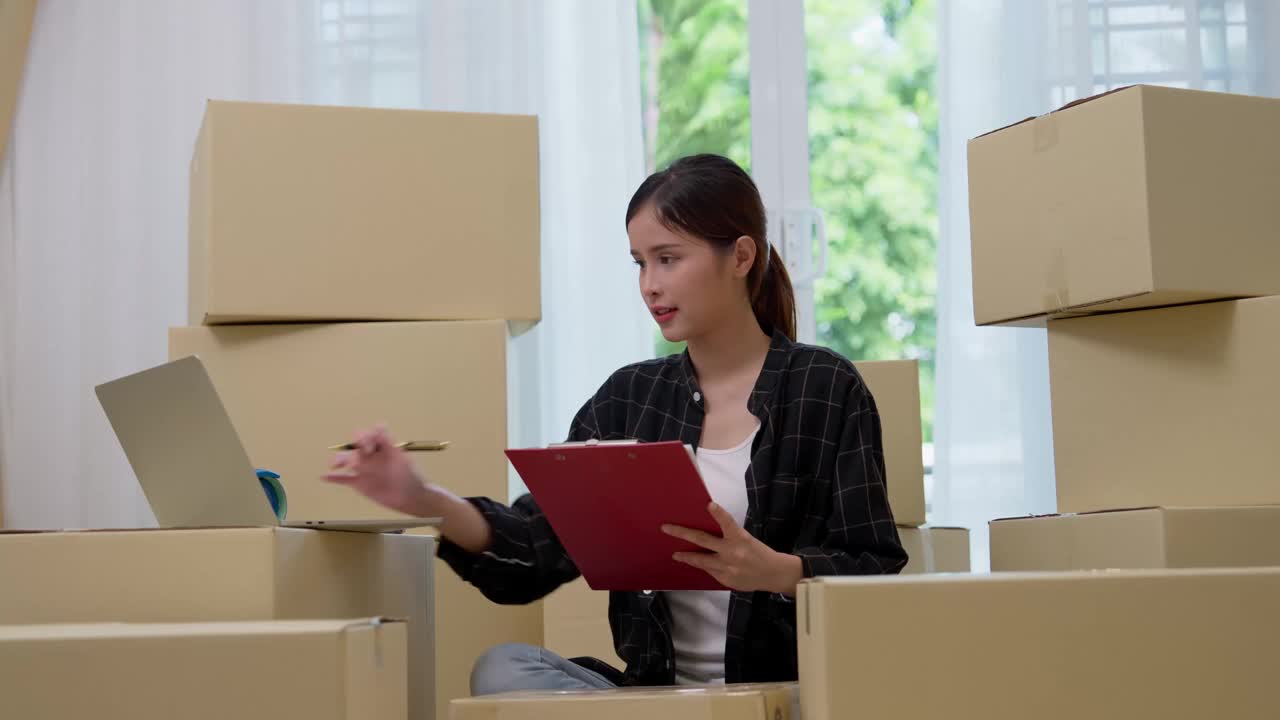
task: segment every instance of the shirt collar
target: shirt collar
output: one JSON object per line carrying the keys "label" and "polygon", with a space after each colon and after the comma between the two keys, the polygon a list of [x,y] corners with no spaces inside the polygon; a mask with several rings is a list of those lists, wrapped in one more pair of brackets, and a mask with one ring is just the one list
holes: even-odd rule
{"label": "shirt collar", "polygon": [[[748,410],[758,417],[763,414],[765,400],[770,396],[785,365],[793,343],[782,331],[775,329],[771,332],[770,345],[760,374],[748,400]],[[687,347],[680,357],[679,363],[684,386],[696,403],[701,407],[703,403],[703,399],[690,356]]]}

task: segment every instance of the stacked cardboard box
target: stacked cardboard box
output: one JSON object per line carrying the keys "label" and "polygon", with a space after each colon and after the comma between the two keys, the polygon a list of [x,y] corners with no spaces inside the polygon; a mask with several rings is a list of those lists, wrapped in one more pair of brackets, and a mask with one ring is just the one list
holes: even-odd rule
{"label": "stacked cardboard box", "polygon": [[991,523],[991,565],[994,570],[1062,570],[1108,568],[1195,568],[1280,566],[1280,506],[1247,507],[1165,507],[1003,519]]}
{"label": "stacked cardboard box", "polygon": [[[170,357],[201,356],[255,464],[279,472],[289,497],[290,519],[383,518],[393,515],[346,489],[320,481],[333,456],[325,447],[349,440],[356,429],[384,420],[398,440],[451,440],[448,451],[414,456],[423,474],[460,494],[506,499],[506,349],[508,329],[518,333],[540,319],[538,133],[534,117],[226,102],[209,102],[191,163],[189,325],[170,332]],[[450,699],[468,695],[470,665],[487,647],[507,641],[541,643],[541,608],[494,606],[442,564],[437,564],[436,715],[443,718]]]}
{"label": "stacked cardboard box", "polygon": [[[996,521],[991,526],[992,564],[994,575],[824,579],[803,583],[797,603],[802,704],[808,720],[867,716],[1012,718],[1276,716],[1280,709],[1271,690],[1266,657],[1280,637],[1271,609],[1280,597],[1280,484],[1274,483],[1277,380],[1280,291],[1280,206],[1271,199],[1280,150],[1270,139],[1280,119],[1280,101],[1139,85],[1117,91],[976,138],[968,145],[975,319],[979,325],[1015,324],[1048,327],[1059,515]],[[918,652],[925,646],[967,648],[963,663],[944,653]]]}
{"label": "stacked cardboard box", "polygon": [[269,720],[292,717],[326,720],[403,720],[406,716],[406,629],[403,623],[371,618],[363,620],[321,620],[282,622],[212,622],[185,624],[138,624],[122,623],[0,626],[0,692],[8,716],[39,720],[91,716],[103,720],[167,720],[171,718]]}
{"label": "stacked cardboard box", "polygon": [[[183,623],[182,631],[166,632],[165,648],[202,653],[200,648],[186,648],[187,638],[209,634],[202,623],[390,617],[406,620],[407,654],[394,671],[402,676],[411,718],[431,718],[435,702],[432,675],[434,657],[433,538],[424,536],[260,527],[0,533],[0,574],[8,590],[0,594],[0,646],[19,635],[27,641],[55,637],[87,643],[92,637],[74,628],[55,629],[54,623]],[[228,667],[257,661],[244,655],[249,647],[227,644],[219,657]],[[17,676],[30,680],[57,667],[51,663],[15,676],[1,659],[0,685]],[[26,717],[63,717],[56,704],[34,705],[47,711],[18,715]],[[117,670],[137,678],[150,676],[144,667],[124,668]],[[144,699],[146,689],[123,685],[110,691],[125,695],[135,688]],[[57,683],[74,674],[69,666],[56,672]],[[50,625],[43,631],[26,631],[17,626]],[[115,718],[138,707],[124,703]],[[278,633],[287,625],[274,628],[267,622],[263,632]],[[54,649],[74,655],[79,645]],[[51,655],[50,663],[70,655]],[[0,658],[10,651],[0,647]]]}
{"label": "stacked cardboard box", "polygon": [[948,718],[995,720],[1166,717],[1275,718],[1280,710],[1273,688],[1271,657],[1280,636],[1273,609],[1280,598],[1280,568],[1195,570],[1125,570],[1040,573],[950,574],[863,578],[828,578],[802,583],[797,601],[801,705],[806,720],[844,720],[857,717]]}
{"label": "stacked cardboard box", "polygon": [[1020,323],[1043,326],[1047,319],[1280,293],[1280,246],[1273,241],[1280,209],[1271,199],[1278,149],[1268,140],[1280,115],[1280,104],[1273,99],[1149,86],[1133,86],[1091,98],[973,139],[968,146],[969,189],[975,321],[980,325]]}
{"label": "stacked cardboard box", "polygon": [[995,570],[1106,567],[1224,566],[1272,559],[1258,549],[1280,537],[1280,518],[1266,505],[1280,504],[1280,484],[1273,478],[1280,451],[1272,439],[1280,426],[1273,413],[1280,387],[1274,368],[1280,365],[1280,243],[1274,242],[1280,207],[1269,198],[1280,154],[1270,137],[1280,118],[1280,100],[1138,85],[1122,89],[976,139],[969,147],[975,312],[979,324],[1035,320],[1047,325],[1058,507],[1063,516],[1002,520],[992,523],[992,566]]}
{"label": "stacked cardboard box", "polygon": [[914,360],[895,361],[860,361],[855,364],[875,400],[881,419],[889,500],[902,542],[910,557],[908,566],[902,571],[907,574],[942,572],[969,572],[969,532],[964,528],[926,526],[922,432],[918,362]]}
{"label": "stacked cardboard box", "polygon": [[874,399],[881,419],[885,467],[890,506],[897,524],[903,527],[918,527],[925,524],[924,469],[922,450],[922,421],[920,399],[918,362],[914,360],[894,360],[890,361],[861,361],[854,364]]}
{"label": "stacked cardboard box", "polygon": [[[1267,142],[1280,113],[1277,101],[1135,86],[975,139],[969,147],[975,319],[980,324],[1048,325],[1059,506],[1072,515],[999,521],[991,525],[993,569],[1052,570],[971,577],[836,579],[807,583],[801,588],[801,685],[806,716],[822,720],[860,713],[993,718],[1228,714],[1239,717],[1274,717],[1277,707],[1257,666],[1276,634],[1267,617],[1280,589],[1280,569],[1222,569],[1223,565],[1272,565],[1280,516],[1270,507],[1171,508],[1175,505],[1226,506],[1275,502],[1274,488],[1258,470],[1272,449],[1255,441],[1269,426],[1259,409],[1276,386],[1259,371],[1272,338],[1261,329],[1276,299],[1229,300],[1280,291],[1280,246],[1272,241],[1278,210],[1262,196],[1280,157]],[[964,664],[930,653],[865,660],[852,646],[915,648],[927,643],[980,649]],[[1146,568],[1067,572],[1074,568]],[[866,624],[864,617],[899,620]]]}
{"label": "stacked cardboard box", "polygon": [[922,449],[922,421],[920,399],[918,362],[914,360],[890,361],[860,361],[855,363],[875,401],[881,419],[889,502],[905,548],[912,557],[904,573],[965,572],[969,571],[968,531],[962,528],[926,527],[926,514]]}

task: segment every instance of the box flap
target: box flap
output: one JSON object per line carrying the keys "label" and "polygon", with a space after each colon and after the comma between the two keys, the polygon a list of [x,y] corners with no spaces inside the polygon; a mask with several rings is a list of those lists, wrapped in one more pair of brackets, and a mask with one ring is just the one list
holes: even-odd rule
{"label": "box flap", "polygon": [[1133,87],[1140,87],[1140,85],[1127,85],[1083,98],[1077,99],[1063,105],[1042,115],[1030,116],[984,133],[974,137],[974,140],[1036,119],[1042,117],[1068,109]]}
{"label": "box flap", "polygon": [[1045,518],[1062,517],[1063,515],[1056,513],[1050,513],[1046,514],[1031,514],[1015,516],[1006,516],[993,519],[988,524],[1004,522],[1027,520]]}
{"label": "box flap", "polygon": [[1170,508],[1156,506],[1136,506],[1130,507],[1100,510],[1078,513],[1061,513],[1031,514],[1019,516],[1010,516],[993,519],[988,524],[992,523],[1049,518],[1066,518],[1083,515],[1091,515],[1109,513],[1118,513],[1151,510],[1166,510]]}
{"label": "box flap", "polygon": [[1262,505],[1206,505],[1164,506],[1159,509],[1171,512],[1200,511],[1223,511],[1240,510],[1255,511],[1268,509],[1275,510],[1280,509],[1280,505],[1272,504],[1264,504]]}
{"label": "box flap", "polygon": [[404,620],[374,617],[361,619],[224,621],[165,623],[118,622],[112,623],[74,623],[11,625],[0,625],[0,640],[57,640],[68,639],[142,637],[177,637],[217,636],[241,634],[274,634],[283,635],[303,633],[329,632],[338,633],[354,628],[377,627],[384,624],[403,623]]}
{"label": "box flap", "polygon": [[1078,513],[1073,513],[1076,515],[1094,515],[1132,512],[1156,510],[1166,510],[1167,508],[1156,506],[1134,506],[1130,507],[1105,509]]}
{"label": "box flap", "polygon": [[59,534],[127,533],[170,531],[237,530],[268,530],[283,529],[276,526],[256,526],[252,525],[236,526],[197,526],[129,528],[114,528],[110,527],[98,528],[58,528],[36,529],[0,529],[0,536],[9,535]]}

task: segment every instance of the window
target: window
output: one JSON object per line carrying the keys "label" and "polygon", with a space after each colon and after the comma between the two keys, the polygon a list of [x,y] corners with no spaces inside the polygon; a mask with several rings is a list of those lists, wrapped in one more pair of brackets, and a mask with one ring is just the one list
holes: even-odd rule
{"label": "window", "polygon": [[384,107],[418,107],[421,102],[425,37],[423,33],[423,4],[412,0],[322,0],[313,4],[314,46],[311,50],[318,55],[320,70],[314,73],[320,85],[315,90],[319,103],[350,104]]}
{"label": "window", "polygon": [[[1257,92],[1256,65],[1257,41],[1250,42],[1249,3],[1244,0],[1188,0],[1184,2],[1152,2],[1148,0],[1058,0],[1050,40],[1050,55],[1059,58],[1058,81],[1050,90],[1054,107],[1088,95],[1132,84],[1151,84],[1250,94]],[[1088,33],[1076,33],[1078,27],[1088,27]]]}
{"label": "window", "polygon": [[[712,0],[694,3],[657,0],[639,0],[638,7],[642,100],[647,174],[683,156],[702,152],[721,154],[734,160],[750,172],[751,125],[750,120],[747,9],[747,0]],[[655,356],[662,356],[683,351],[683,343],[669,343],[654,329]]]}
{"label": "window", "polygon": [[807,53],[810,178],[813,204],[825,214],[829,257],[826,274],[814,283],[816,339],[853,360],[919,359],[921,371],[921,393],[925,443],[931,443],[934,375],[938,156],[938,106],[933,86],[937,58],[935,10],[930,2],[849,2],[845,0],[807,0],[805,21]]}
{"label": "window", "polygon": [[[929,0],[809,0],[804,3],[767,0],[708,0],[701,2],[638,0],[646,141],[650,171],[691,152],[713,152],[726,155],[748,168],[760,187],[776,229],[789,219],[788,213],[815,205],[826,219],[827,263],[816,261],[822,252],[805,240],[780,244],[796,285],[801,340],[828,345],[852,360],[920,359],[926,466],[931,467],[936,289],[937,104],[933,84],[936,62],[935,4]],[[683,348],[665,342],[655,329],[655,355],[665,355]]]}

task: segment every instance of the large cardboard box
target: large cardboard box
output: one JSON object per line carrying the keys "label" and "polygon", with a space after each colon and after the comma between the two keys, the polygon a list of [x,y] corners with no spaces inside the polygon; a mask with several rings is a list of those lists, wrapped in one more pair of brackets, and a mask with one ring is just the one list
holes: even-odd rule
{"label": "large cardboard box", "polygon": [[1280,506],[1248,507],[1154,508],[1000,519],[989,523],[992,571],[1040,571],[1117,568],[1171,568],[1280,566]]}
{"label": "large cardboard box", "polygon": [[0,625],[123,622],[162,623],[346,618],[378,616],[405,618],[408,622],[409,711],[411,720],[431,720],[435,715],[434,650],[433,537],[279,528],[199,529],[0,533],[0,573],[5,589],[0,594]]}
{"label": "large cardboard box", "polygon": [[584,656],[593,657],[608,663],[619,670],[625,669],[625,665],[616,653],[608,616],[609,592],[592,590],[584,579],[580,578],[562,586],[543,599],[543,627],[544,647],[566,658]]}
{"label": "large cardboard box", "polygon": [[404,720],[407,716],[406,628],[400,622],[374,619],[174,624],[108,624],[0,626],[0,692],[6,717],[40,720],[92,717],[98,720],[168,720],[179,717],[191,720],[274,720],[305,717],[311,720]]}
{"label": "large cardboard box", "polygon": [[36,6],[36,0],[4,0],[0,5],[0,167],[4,166],[4,159],[21,86]]}
{"label": "large cardboard box", "polygon": [[1058,511],[1063,513],[1155,506],[1216,506],[1280,504],[1277,402],[1280,397],[1280,296],[1054,321],[1049,324],[1048,338]]}
{"label": "large cardboard box", "polygon": [[450,720],[600,720],[649,720],[656,717],[665,720],[799,720],[798,689],[793,684],[746,684],[673,688],[626,688],[598,691],[524,692],[492,695],[455,701],[450,707]]}
{"label": "large cardboard box", "polygon": [[191,162],[189,225],[189,324],[297,321],[508,319],[531,324],[540,318],[538,121],[526,116],[209,101]]}
{"label": "large cardboard box", "polygon": [[801,701],[806,720],[843,720],[860,717],[953,718],[960,720],[1076,720],[1080,718],[1276,718],[1280,703],[1274,691],[1274,657],[1280,634],[1274,611],[1280,600],[1280,568],[1194,570],[1124,570],[1066,573],[1012,573],[820,579],[803,583],[797,599]]}
{"label": "large cardboard box", "polygon": [[[593,590],[580,578],[557,589],[543,600],[543,627],[544,647],[564,657],[590,656],[604,661],[623,670],[625,666],[615,651],[608,615],[609,592]],[[970,539],[968,529],[947,527],[899,527],[898,532],[910,559],[901,574],[941,573],[965,573],[970,571]]]}
{"label": "large cardboard box", "polygon": [[965,573],[970,571],[970,533],[966,528],[940,527],[899,527],[898,532],[904,548],[909,556],[908,563],[900,574],[947,573]]}
{"label": "large cardboard box", "polygon": [[[290,519],[383,518],[396,516],[344,487],[327,484],[320,479],[334,456],[326,447],[349,440],[355,429],[383,419],[398,440],[449,440],[453,444],[444,452],[411,454],[425,476],[461,496],[508,497],[507,462],[506,327],[502,321],[460,321],[231,326],[174,328],[170,333],[170,358],[200,355],[254,464],[280,473],[288,495]],[[436,634],[437,717],[444,717],[449,699],[468,696],[471,665],[488,648],[506,642],[542,643],[542,606],[500,606],[490,602],[443,563],[436,561],[436,612],[441,621]]]}
{"label": "large cardboard box", "polygon": [[924,473],[922,449],[922,422],[919,385],[919,368],[916,360],[897,360],[893,361],[858,361],[855,365],[875,400],[881,420],[889,501],[896,523],[906,526],[919,526],[925,523]]}
{"label": "large cardboard box", "polygon": [[1280,122],[1280,100],[1151,86],[1135,85],[972,139],[967,146],[975,321],[980,325],[1082,312],[1117,310],[1280,293],[1280,243],[1275,242],[1275,228],[1280,225],[1280,206],[1272,197],[1280,151],[1272,136]]}
{"label": "large cardboard box", "polygon": [[453,444],[444,452],[410,454],[421,472],[462,495],[507,495],[506,435],[507,425],[506,326],[500,321],[469,322],[405,322],[195,327],[171,328],[169,335],[170,360],[197,354],[203,362],[253,463],[279,473],[288,495],[290,520],[346,518],[394,518],[398,516],[345,487],[322,482],[335,454],[326,448],[350,440],[357,429],[385,420],[397,440],[449,440]]}

